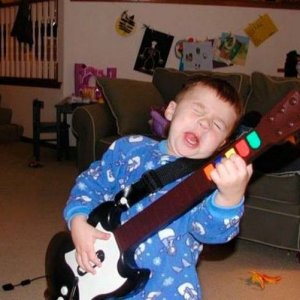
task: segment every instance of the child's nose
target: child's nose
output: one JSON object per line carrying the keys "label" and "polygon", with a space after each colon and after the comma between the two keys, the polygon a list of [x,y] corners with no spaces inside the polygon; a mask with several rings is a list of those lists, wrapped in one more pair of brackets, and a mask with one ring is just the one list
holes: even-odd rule
{"label": "child's nose", "polygon": [[203,118],[198,121],[198,122],[201,128],[205,130],[208,130],[209,129],[211,125],[211,121],[207,118]]}

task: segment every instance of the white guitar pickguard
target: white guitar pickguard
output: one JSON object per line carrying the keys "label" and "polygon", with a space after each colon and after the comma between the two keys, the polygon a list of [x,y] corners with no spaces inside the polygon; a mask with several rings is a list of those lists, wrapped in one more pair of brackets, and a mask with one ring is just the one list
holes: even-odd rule
{"label": "white guitar pickguard", "polygon": [[[119,288],[125,283],[126,279],[119,274],[117,268],[117,264],[120,257],[120,252],[113,234],[110,231],[111,237],[107,240],[96,240],[95,245],[95,251],[102,250],[104,253],[104,260],[101,267],[95,267],[96,274],[86,273],[85,275],[81,276],[78,275],[77,270],[78,265],[75,256],[75,249],[65,254],[65,258],[66,262],[72,270],[74,274],[78,278],[79,300],[90,300],[95,297],[101,295],[113,292]],[[100,223],[95,228],[105,232]]]}

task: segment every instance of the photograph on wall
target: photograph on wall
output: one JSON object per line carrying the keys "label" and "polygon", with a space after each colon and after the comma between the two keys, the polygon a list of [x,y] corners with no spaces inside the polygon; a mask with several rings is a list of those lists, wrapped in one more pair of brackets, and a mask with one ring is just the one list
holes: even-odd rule
{"label": "photograph on wall", "polygon": [[235,35],[231,33],[224,32],[219,39],[215,39],[214,46],[214,61],[220,62],[222,66],[241,65],[245,65],[249,47],[249,38],[245,36]]}
{"label": "photograph on wall", "polygon": [[154,30],[148,27],[147,27],[145,31],[144,35],[135,63],[134,70],[144,73],[152,75],[156,67],[165,67],[172,44],[174,36]]}
{"label": "photograph on wall", "polygon": [[198,42],[191,42],[185,41],[187,42],[183,42],[183,61],[182,59],[183,66],[183,70],[212,70],[213,66],[213,51],[212,44],[210,41]]}

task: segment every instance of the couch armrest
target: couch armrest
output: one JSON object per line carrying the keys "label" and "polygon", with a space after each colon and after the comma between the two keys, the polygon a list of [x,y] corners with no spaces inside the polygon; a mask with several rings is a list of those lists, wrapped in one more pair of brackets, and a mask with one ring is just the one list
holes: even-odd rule
{"label": "couch armrest", "polygon": [[97,140],[109,136],[117,134],[116,122],[110,110],[106,104],[100,104],[95,104],[82,106],[75,109],[72,115],[72,130],[77,140],[77,164],[79,171],[83,171],[88,167],[90,163],[96,159],[96,155],[95,151],[96,145]]}
{"label": "couch armrest", "polygon": [[0,108],[0,125],[10,124],[11,123],[12,115],[12,110],[8,108]]}

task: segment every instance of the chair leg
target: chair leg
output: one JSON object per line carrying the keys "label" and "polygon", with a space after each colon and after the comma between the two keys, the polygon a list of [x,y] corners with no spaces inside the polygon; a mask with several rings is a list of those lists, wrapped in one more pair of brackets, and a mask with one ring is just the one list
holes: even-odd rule
{"label": "chair leg", "polygon": [[58,129],[57,134],[57,159],[59,160],[63,159],[62,158],[64,154],[67,159],[69,158],[69,128],[68,124],[63,122]]}
{"label": "chair leg", "polygon": [[33,135],[33,156],[36,161],[40,161],[40,133],[38,129],[36,128],[34,128]]}

